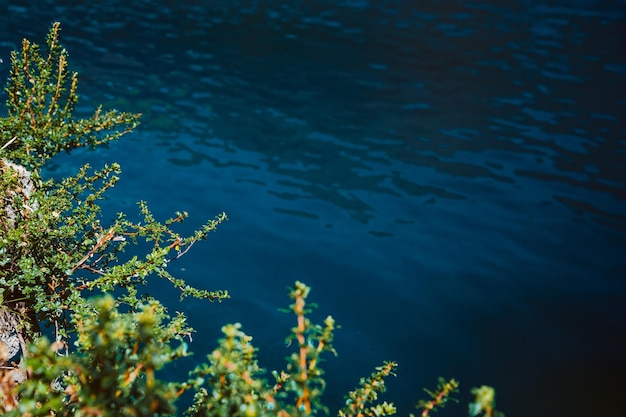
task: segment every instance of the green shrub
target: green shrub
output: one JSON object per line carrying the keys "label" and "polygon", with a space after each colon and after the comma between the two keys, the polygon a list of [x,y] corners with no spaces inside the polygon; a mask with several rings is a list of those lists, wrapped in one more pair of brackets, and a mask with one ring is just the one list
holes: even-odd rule
{"label": "green shrub", "polygon": [[[294,351],[282,372],[273,371],[274,382],[269,383],[257,361],[256,349],[239,324],[225,325],[219,345],[182,381],[164,381],[156,373],[179,358],[189,355],[186,338],[192,331],[182,313],[171,318],[160,301],[144,295],[142,289],[150,279],[165,279],[184,296],[221,301],[229,297],[228,291],[196,289],[168,272],[169,262],[182,256],[198,241],[204,239],[227,218],[223,212],[186,237],[176,232],[174,227],[188,216],[182,212],[163,222],[156,220],[144,202],[137,204],[141,222],[132,222],[124,212],[108,224],[102,224],[100,202],[107,191],[117,183],[120,167],[114,163],[95,170],[86,164],[73,175],[57,181],[41,177],[40,168],[59,151],[107,144],[136,128],[140,115],[98,109],[88,118],[76,118],[73,113],[77,100],[77,74],[68,70],[67,53],[59,44],[59,23],[54,23],[47,37],[45,53],[38,46],[24,39],[21,52],[12,52],[7,104],[8,116],[0,119],[0,409],[9,416],[148,416],[176,414],[176,400],[186,391],[194,394],[193,404],[183,413],[188,416],[307,416],[327,412],[321,398],[326,384],[320,364],[323,353],[335,354],[332,344],[335,324],[331,316],[320,325],[309,322],[308,287],[297,281],[290,292],[291,310],[296,322],[289,339]],[[360,381],[360,386],[347,395],[345,407],[338,411],[339,416],[379,416],[395,414],[395,406],[377,399],[385,390],[384,378],[395,373],[396,363],[388,361]],[[441,382],[429,400],[417,403],[423,417],[445,404],[459,385],[453,380]],[[470,406],[470,415],[495,416],[493,389],[482,387],[476,391],[477,401]],[[130,245],[144,253],[124,260],[121,254]],[[42,326],[48,326],[52,341],[43,335]]]}

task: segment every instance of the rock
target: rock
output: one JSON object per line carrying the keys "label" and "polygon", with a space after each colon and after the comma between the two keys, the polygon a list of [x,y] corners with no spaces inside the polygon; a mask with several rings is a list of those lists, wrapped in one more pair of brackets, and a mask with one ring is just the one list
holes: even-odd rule
{"label": "rock", "polygon": [[[23,301],[16,303],[9,308],[0,301],[0,412],[7,412],[14,409],[18,403],[17,392],[14,387],[21,383],[27,378],[20,365],[23,361],[26,350],[26,343],[25,338],[20,332],[20,322],[29,310]],[[36,189],[30,173],[25,167],[0,158],[0,175],[2,179],[0,186],[0,238],[6,230],[13,229],[17,222],[28,217],[37,207],[37,202],[31,197]]]}
{"label": "rock", "polygon": [[[15,181],[11,182],[12,187],[8,187],[5,191],[5,195],[0,198],[0,210],[4,211],[9,227],[12,227],[18,218],[27,216],[29,212],[33,212],[37,205],[35,201],[31,201],[30,198],[35,189],[30,172],[24,167],[4,159],[0,159],[0,175],[6,175],[7,171],[11,175],[16,175]],[[22,207],[15,207],[15,200],[16,196],[22,197],[24,203],[19,205]]]}

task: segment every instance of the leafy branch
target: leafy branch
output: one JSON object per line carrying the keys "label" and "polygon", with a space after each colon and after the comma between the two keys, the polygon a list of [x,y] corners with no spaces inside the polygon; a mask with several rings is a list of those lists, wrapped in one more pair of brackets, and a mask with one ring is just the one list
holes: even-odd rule
{"label": "leafy branch", "polygon": [[77,90],[78,73],[68,71],[67,52],[59,43],[60,24],[55,22],[47,36],[46,41],[47,51],[42,54],[39,46],[24,39],[21,51],[10,53],[12,62],[8,87],[6,89],[8,96],[7,105],[8,117],[0,120],[0,143],[4,142],[0,156],[33,169],[38,167],[62,150],[68,151],[80,147],[101,145],[117,139],[134,129],[138,124],[139,114],[124,113],[114,110],[103,112],[99,106],[90,118],[76,119],[73,115],[78,98]]}

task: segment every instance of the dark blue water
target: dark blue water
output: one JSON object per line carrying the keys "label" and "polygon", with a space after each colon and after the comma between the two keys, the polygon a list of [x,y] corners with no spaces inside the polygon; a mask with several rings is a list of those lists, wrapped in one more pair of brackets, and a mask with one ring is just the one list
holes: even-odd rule
{"label": "dark blue water", "polygon": [[[311,284],[320,319],[331,313],[342,326],[335,336],[339,356],[324,363],[329,378],[325,401],[335,410],[345,394],[384,360],[399,361],[398,377],[390,381],[386,399],[397,403],[400,416],[412,412],[424,386],[433,388],[439,375],[461,379],[463,404],[452,406],[440,415],[464,415],[470,387],[488,383],[498,388],[498,406],[510,416],[622,416],[624,411],[626,328],[626,4],[622,1],[318,1],[143,1],[76,2],[15,1],[0,7],[0,53],[3,79],[8,73],[8,51],[17,48],[23,36],[41,42],[52,20],[62,21],[62,41],[70,52],[70,62],[80,74],[81,110],[88,111],[96,105],[144,113],[141,129],[109,148],[56,159],[50,166],[51,175],[71,174],[85,160],[97,166],[115,160],[123,166],[123,180],[106,201],[106,213],[135,210],[135,201],[146,200],[163,220],[178,209],[190,212],[187,231],[224,210],[231,220],[171,268],[197,287],[229,290],[234,298],[220,305],[192,301],[180,306],[168,286],[156,286],[157,295],[172,298],[172,308],[185,310],[197,331],[192,348],[199,355],[213,348],[221,324],[240,320],[259,348],[263,367],[278,369],[288,352],[283,342],[293,319],[276,310],[287,305],[286,290],[296,279]],[[170,371],[173,378],[185,374],[188,362]]]}

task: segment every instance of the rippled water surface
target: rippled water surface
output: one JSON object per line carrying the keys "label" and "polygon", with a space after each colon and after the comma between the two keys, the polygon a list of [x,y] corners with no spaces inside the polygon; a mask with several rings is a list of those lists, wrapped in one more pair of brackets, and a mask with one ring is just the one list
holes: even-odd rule
{"label": "rippled water surface", "polygon": [[[471,387],[487,383],[498,388],[498,406],[509,415],[621,415],[626,342],[626,167],[626,4],[621,1],[321,1],[147,1],[61,2],[17,1],[0,6],[0,71],[6,80],[9,50],[16,49],[24,36],[41,43],[51,21],[62,21],[62,41],[70,52],[70,62],[80,75],[81,111],[97,105],[144,113],[141,129],[110,148],[59,158],[49,167],[52,175],[70,174],[85,160],[97,165],[118,160],[125,173],[106,204],[110,213],[134,210],[136,201],[146,199],[162,219],[179,209],[190,212],[189,229],[225,210],[231,220],[174,266],[174,272],[199,287],[228,289],[234,298],[220,305],[191,302],[183,307],[198,331],[192,349],[198,353],[213,348],[221,324],[240,320],[259,348],[263,366],[279,369],[287,352],[283,339],[293,322],[277,308],[287,306],[286,289],[296,279],[309,283],[321,317],[331,313],[342,326],[335,336],[339,356],[324,363],[329,381],[325,398],[333,410],[342,402],[343,395],[383,360],[398,360],[400,368],[384,399],[396,402],[401,416],[413,411],[423,387],[434,387],[438,375],[461,379],[464,403]],[[465,415],[465,404],[453,405],[441,415]],[[186,375],[182,365],[171,374]]]}

